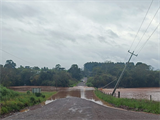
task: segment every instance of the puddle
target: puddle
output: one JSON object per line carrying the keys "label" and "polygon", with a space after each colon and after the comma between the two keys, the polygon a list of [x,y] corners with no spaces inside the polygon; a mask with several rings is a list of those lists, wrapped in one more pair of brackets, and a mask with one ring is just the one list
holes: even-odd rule
{"label": "puddle", "polygon": [[20,110],[20,112],[28,112],[30,110],[28,109],[22,109],[24,110]]}

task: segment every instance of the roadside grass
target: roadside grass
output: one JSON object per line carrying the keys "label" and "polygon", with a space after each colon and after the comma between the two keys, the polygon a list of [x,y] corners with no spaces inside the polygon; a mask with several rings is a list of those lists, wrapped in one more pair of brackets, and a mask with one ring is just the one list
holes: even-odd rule
{"label": "roadside grass", "polygon": [[7,87],[0,86],[0,115],[2,115],[12,112],[20,111],[22,109],[29,106],[34,106],[32,105],[38,104],[46,100],[54,94],[56,94],[56,92],[46,92],[38,93],[34,94],[29,91],[28,91],[25,93],[15,91],[5,88]]}
{"label": "roadside grass", "polygon": [[160,114],[160,102],[155,101],[151,101],[143,99],[135,99],[121,98],[117,98],[110,95],[107,95],[96,89],[94,92],[97,97],[113,105],[114,106],[130,110],[139,111],[147,112],[149,113]]}

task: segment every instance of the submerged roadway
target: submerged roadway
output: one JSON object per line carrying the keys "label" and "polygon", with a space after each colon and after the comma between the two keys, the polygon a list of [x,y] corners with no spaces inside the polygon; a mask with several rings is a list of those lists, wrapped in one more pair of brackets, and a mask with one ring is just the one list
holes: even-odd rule
{"label": "submerged roadway", "polygon": [[[109,107],[102,105],[100,105],[96,103],[83,98],[73,97],[70,96],[70,97],[58,99],[42,107],[38,108],[34,110],[30,110],[27,112],[20,112],[2,119],[5,120],[158,120],[160,119],[160,115],[151,114],[147,113],[130,111],[126,110]],[[84,81],[78,84],[80,86],[85,86],[86,78]]]}

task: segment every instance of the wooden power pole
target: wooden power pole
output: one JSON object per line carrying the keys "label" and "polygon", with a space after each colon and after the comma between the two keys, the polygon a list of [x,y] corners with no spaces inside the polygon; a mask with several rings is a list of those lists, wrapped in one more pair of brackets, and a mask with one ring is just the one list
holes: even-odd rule
{"label": "wooden power pole", "polygon": [[122,77],[127,66],[131,59],[133,55],[136,56],[138,56],[138,53],[137,55],[133,53],[135,52],[133,50],[132,54],[128,49],[128,51],[131,55],[127,63],[126,63],[124,68],[116,84],[112,93],[112,97],[113,96],[116,90],[116,88],[117,88]]}

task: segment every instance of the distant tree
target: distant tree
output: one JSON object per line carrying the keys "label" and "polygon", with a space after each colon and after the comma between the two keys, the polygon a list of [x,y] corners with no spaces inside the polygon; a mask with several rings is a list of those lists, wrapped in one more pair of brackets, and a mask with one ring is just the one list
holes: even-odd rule
{"label": "distant tree", "polygon": [[57,64],[55,67],[56,70],[60,70],[61,66],[60,64]]}
{"label": "distant tree", "polygon": [[15,63],[11,60],[7,60],[5,66],[3,67],[8,68],[15,68],[16,67],[16,63]]}
{"label": "distant tree", "polygon": [[34,69],[32,70],[40,70],[40,68],[36,66],[32,68]]}
{"label": "distant tree", "polygon": [[78,80],[80,80],[82,77],[80,67],[79,69],[77,64],[73,64],[69,70],[68,71],[70,74],[71,72],[72,77]]}
{"label": "distant tree", "polygon": [[30,66],[25,66],[26,69],[30,69]]}

